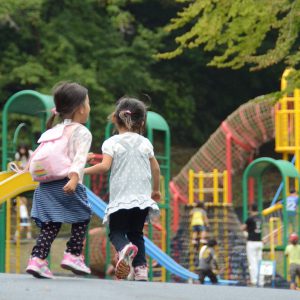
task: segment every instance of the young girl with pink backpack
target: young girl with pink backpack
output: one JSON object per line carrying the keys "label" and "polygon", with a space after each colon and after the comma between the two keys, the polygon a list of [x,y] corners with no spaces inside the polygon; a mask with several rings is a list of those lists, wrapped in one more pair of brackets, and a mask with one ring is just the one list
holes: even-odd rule
{"label": "young girl with pink backpack", "polygon": [[[61,264],[62,268],[70,270],[74,273],[80,275],[90,274],[90,270],[85,264],[82,254],[83,244],[91,214],[91,210],[87,200],[86,190],[82,183],[83,177],[83,172],[87,159],[92,139],[91,133],[83,124],[87,122],[90,110],[88,92],[86,88],[76,83],[62,83],[55,88],[54,95],[55,108],[47,124],[48,129],[39,140],[40,145],[32,155],[28,167],[33,179],[40,182],[39,186],[34,192],[31,216],[41,229],[40,233],[32,250],[26,271],[38,278],[54,278],[48,266],[46,259],[49,253],[52,243],[56,237],[63,223],[72,224],[70,239],[67,243]],[[52,128],[52,124],[57,116],[63,121]]]}

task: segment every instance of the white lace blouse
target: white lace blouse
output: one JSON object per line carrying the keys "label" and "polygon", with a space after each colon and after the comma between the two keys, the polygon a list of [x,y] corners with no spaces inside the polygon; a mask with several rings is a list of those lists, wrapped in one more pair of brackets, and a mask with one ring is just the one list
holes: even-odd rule
{"label": "white lace blouse", "polygon": [[[69,144],[68,154],[72,161],[72,164],[69,170],[69,174],[73,173],[77,173],[79,177],[79,182],[82,183],[83,179],[83,171],[86,164],[87,156],[89,152],[91,145],[92,140],[92,136],[89,130],[85,126],[80,124],[74,131],[70,138]],[[60,124],[64,125],[73,123],[71,119],[66,119]]]}
{"label": "white lace blouse", "polygon": [[157,204],[151,197],[152,186],[151,185],[151,169],[149,159],[154,156],[153,146],[149,140],[136,133],[129,132],[113,136],[104,142],[102,148],[103,153],[113,157],[110,176],[110,198],[108,206],[107,206],[103,223],[109,222],[109,215],[121,209],[131,209],[137,207],[142,210],[148,208],[149,208],[149,215],[150,219],[154,216],[159,214],[159,209]]}

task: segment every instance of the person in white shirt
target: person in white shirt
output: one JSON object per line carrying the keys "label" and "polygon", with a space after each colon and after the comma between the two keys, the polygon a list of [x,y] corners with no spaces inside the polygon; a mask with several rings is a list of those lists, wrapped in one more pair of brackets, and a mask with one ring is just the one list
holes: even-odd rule
{"label": "person in white shirt", "polygon": [[27,239],[31,239],[32,237],[31,228],[31,224],[28,212],[27,205],[27,198],[23,196],[22,196],[19,198],[20,200],[19,212],[20,216],[20,232],[17,230],[16,229],[14,240],[15,238],[15,242],[18,238],[21,238],[22,234],[23,231],[26,230],[26,237]]}
{"label": "person in white shirt", "polygon": [[91,167],[85,169],[85,173],[89,175],[103,173],[111,169],[110,178],[110,199],[106,211],[103,223],[109,223],[109,238],[119,255],[119,259],[115,271],[116,277],[120,279],[126,279],[132,269],[134,274],[130,277],[137,281],[148,281],[148,272],[145,251],[145,247],[143,235],[143,231],[145,220],[159,214],[159,209],[156,201],[160,201],[160,192],[159,188],[160,170],[158,163],[154,155],[153,147],[150,141],[142,135],[146,120],[146,108],[144,103],[136,99],[127,97],[123,97],[118,101],[116,109],[112,116],[112,121],[116,126],[119,134],[113,136],[104,142],[102,148],[103,154],[103,158],[102,162]]}

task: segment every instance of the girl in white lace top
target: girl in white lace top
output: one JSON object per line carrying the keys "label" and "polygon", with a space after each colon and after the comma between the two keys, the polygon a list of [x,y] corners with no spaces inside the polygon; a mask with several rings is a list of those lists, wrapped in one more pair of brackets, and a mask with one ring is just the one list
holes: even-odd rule
{"label": "girl in white lace top", "polygon": [[119,134],[112,137],[105,141],[102,147],[103,155],[103,161],[96,165],[85,169],[85,174],[93,174],[104,173],[111,169],[110,180],[110,199],[105,213],[104,222],[109,222],[110,239],[119,254],[119,258],[116,268],[116,276],[120,279],[126,279],[133,265],[134,276],[135,280],[147,280],[148,276],[143,235],[143,229],[146,218],[159,214],[159,209],[156,201],[160,200],[159,183],[160,171],[158,163],[154,156],[153,146],[149,140],[141,135],[145,126],[146,114],[146,107],[141,101],[132,98],[124,97],[119,100],[115,111],[112,116],[112,121],[116,126]]}

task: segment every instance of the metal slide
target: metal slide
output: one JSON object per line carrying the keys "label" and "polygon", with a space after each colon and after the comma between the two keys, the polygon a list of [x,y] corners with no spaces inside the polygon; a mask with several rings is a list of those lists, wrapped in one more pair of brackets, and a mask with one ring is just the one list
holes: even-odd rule
{"label": "metal slide", "polygon": [[[145,241],[146,251],[147,255],[148,255],[157,261],[160,265],[164,267],[171,273],[183,279],[187,280],[191,279],[198,280],[198,275],[186,269],[180,265],[153,243],[146,237],[144,237]],[[105,210],[107,204],[103,201],[96,195],[92,191],[87,188],[87,194],[89,202],[94,213],[103,219]],[[225,285],[232,284],[236,284],[238,281],[224,280],[219,280],[219,283]]]}

